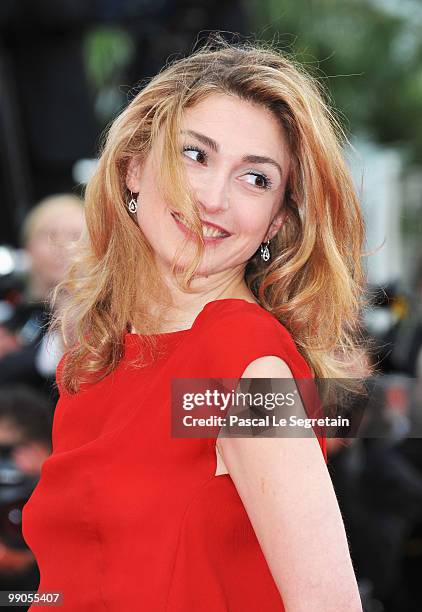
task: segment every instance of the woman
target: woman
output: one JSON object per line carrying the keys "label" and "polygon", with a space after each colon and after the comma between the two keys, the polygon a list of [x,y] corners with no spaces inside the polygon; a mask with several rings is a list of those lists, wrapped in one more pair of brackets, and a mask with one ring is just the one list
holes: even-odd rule
{"label": "woman", "polygon": [[24,510],[23,533],[39,562],[41,577],[39,591],[63,592],[63,610],[222,611],[354,612],[362,609],[341,516],[326,466],[324,438],[175,437],[170,434],[170,388],[172,379],[347,377],[356,345],[362,289],[360,258],[363,229],[358,203],[341,154],[337,128],[314,81],[285,56],[258,43],[230,44],[214,35],[203,48],[165,68],[144,87],[111,126],[96,172],[86,191],[87,242],[66,281],[57,288],[62,310],[53,325],[60,325],[67,349],[56,374],[60,393],[53,426],[53,453],[44,465],[41,480]]}

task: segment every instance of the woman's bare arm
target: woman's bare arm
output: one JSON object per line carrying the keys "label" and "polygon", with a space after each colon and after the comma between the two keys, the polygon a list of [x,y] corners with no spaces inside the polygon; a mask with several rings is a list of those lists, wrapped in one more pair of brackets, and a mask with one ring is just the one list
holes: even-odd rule
{"label": "woman's bare arm", "polygon": [[[317,437],[301,438],[218,438],[217,443],[225,464],[244,504],[269,567],[280,592],[287,612],[363,612],[341,513]],[[286,363],[278,357],[270,356],[257,359],[248,366],[243,374],[242,378],[292,378],[292,373]]]}

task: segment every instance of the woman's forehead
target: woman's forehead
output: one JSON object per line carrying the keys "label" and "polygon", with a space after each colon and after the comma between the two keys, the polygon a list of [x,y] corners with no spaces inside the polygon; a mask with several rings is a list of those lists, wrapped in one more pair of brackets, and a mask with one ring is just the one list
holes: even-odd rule
{"label": "woman's forehead", "polygon": [[280,149],[287,149],[287,138],[281,123],[274,114],[262,105],[246,101],[234,95],[214,94],[202,100],[193,106],[185,109],[180,125],[181,135],[195,132],[210,138],[218,144],[222,153],[226,149],[238,149],[242,154],[281,155]]}

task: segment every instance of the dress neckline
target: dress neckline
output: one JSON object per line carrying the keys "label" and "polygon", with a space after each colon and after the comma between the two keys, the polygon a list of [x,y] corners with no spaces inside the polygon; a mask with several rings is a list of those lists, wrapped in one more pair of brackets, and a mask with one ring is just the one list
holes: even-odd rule
{"label": "dress neckline", "polygon": [[218,303],[227,302],[241,302],[257,307],[262,310],[263,308],[260,304],[246,300],[242,298],[221,298],[223,299],[212,300],[204,305],[204,306],[195,318],[190,328],[168,332],[164,332],[153,334],[145,334],[130,332],[125,332],[125,338],[130,340],[133,339],[148,337],[161,338],[177,338],[182,335],[190,333],[196,325],[201,315],[211,306]]}

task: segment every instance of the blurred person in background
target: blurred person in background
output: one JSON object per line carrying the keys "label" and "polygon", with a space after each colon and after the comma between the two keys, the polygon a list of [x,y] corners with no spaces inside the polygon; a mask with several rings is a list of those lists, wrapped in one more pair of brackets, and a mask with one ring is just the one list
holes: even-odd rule
{"label": "blurred person in background", "polygon": [[[405,311],[405,316],[400,320],[394,344],[391,351],[391,362],[394,367],[394,371],[408,377],[410,393],[410,403],[409,410],[413,429],[410,434],[398,443],[396,450],[403,462],[407,462],[422,480],[422,443],[421,439],[422,431],[422,360],[422,258],[420,252],[411,285],[412,290],[408,298]],[[415,612],[422,609],[422,596],[420,586],[420,574],[422,567],[422,502],[420,502],[407,534],[401,557],[401,571],[403,579],[400,591],[406,594],[409,602],[408,606],[401,605],[404,612]]]}
{"label": "blurred person in background", "polygon": [[46,327],[50,314],[48,300],[51,291],[63,277],[71,259],[72,247],[80,238],[84,225],[84,204],[77,196],[70,194],[59,194],[50,196],[44,199],[30,211],[24,222],[21,235],[21,242],[29,257],[30,267],[26,288],[20,302],[16,307],[10,318],[2,323],[0,331],[0,384],[12,382],[23,382],[53,394],[52,401],[56,399],[52,387],[47,390],[46,383],[53,381],[56,366],[62,353],[61,341],[58,335],[45,335]]}
{"label": "blurred person in background", "polygon": [[415,283],[416,291],[411,299],[399,282],[392,282],[385,285],[373,286],[367,292],[373,296],[370,305],[365,314],[367,342],[371,347],[370,355],[374,370],[379,376],[368,382],[371,386],[369,405],[365,406],[358,439],[346,441],[326,440],[330,459],[329,468],[345,523],[355,569],[369,610],[378,610],[386,612],[415,612],[421,609],[422,597],[419,591],[419,576],[418,553],[408,551],[417,551],[422,525],[422,482],[421,439],[410,429],[408,438],[406,427],[417,384],[417,358],[421,344],[420,282]]}
{"label": "blurred person in background", "polygon": [[31,262],[31,273],[28,284],[27,299],[43,301],[48,298],[49,291],[54,288],[63,277],[69,264],[68,245],[79,240],[84,224],[84,208],[82,200],[72,193],[48,196],[33,208],[25,220],[22,230],[22,244],[29,254]]}
{"label": "blurred person in background", "polygon": [[23,385],[2,385],[0,389],[0,590],[36,590],[39,578],[38,568],[32,553],[26,546],[21,533],[21,510],[39,479],[42,465],[51,452],[52,407],[41,392]]}
{"label": "blurred person in background", "polygon": [[422,380],[422,258],[419,254],[419,261],[417,265],[412,285],[412,291],[405,302],[404,315],[400,318],[395,341],[392,348],[391,357],[392,364],[395,370],[407,373],[411,376]]}

